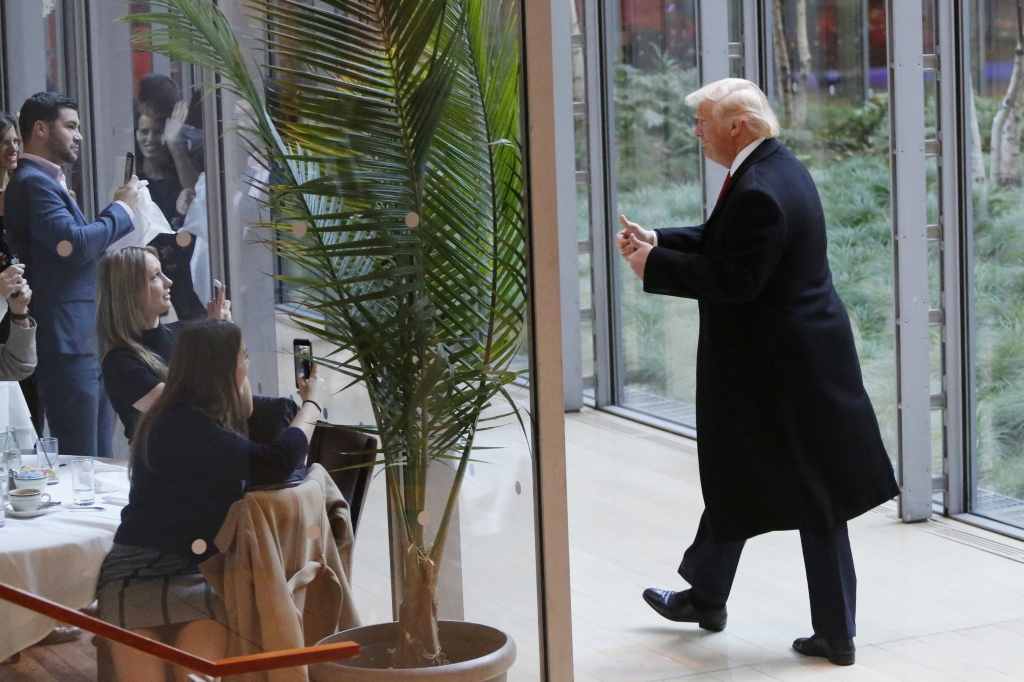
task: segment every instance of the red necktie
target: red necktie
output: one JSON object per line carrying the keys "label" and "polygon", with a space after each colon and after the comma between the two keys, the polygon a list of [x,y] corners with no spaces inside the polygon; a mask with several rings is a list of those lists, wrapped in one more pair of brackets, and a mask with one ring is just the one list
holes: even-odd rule
{"label": "red necktie", "polygon": [[720,191],[720,193],[716,202],[721,200],[722,196],[724,193],[731,179],[731,170],[727,175]]}

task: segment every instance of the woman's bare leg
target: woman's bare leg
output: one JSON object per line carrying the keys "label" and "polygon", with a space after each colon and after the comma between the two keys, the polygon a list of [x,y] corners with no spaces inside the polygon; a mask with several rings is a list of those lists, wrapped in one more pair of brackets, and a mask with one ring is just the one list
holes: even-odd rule
{"label": "woman's bare leg", "polygon": [[[214,660],[226,657],[229,632],[227,628],[213,619],[201,619],[189,623],[183,627],[177,637],[174,646],[189,653],[199,656],[208,660]],[[174,665],[175,678],[177,682],[187,682],[190,671]]]}
{"label": "woman's bare leg", "polygon": [[[163,660],[122,644],[111,642],[111,654],[116,677],[119,682],[165,682],[165,665]],[[160,637],[156,631],[149,629],[140,629],[132,631],[145,637],[159,641]]]}

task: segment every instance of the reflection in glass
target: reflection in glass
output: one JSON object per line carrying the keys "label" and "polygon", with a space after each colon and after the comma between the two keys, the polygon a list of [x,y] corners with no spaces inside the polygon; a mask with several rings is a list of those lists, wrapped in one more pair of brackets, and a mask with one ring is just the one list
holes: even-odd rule
{"label": "reflection in glass", "polygon": [[[195,84],[192,66],[141,50],[132,50],[133,103],[135,170],[140,182],[144,181],[156,215],[149,216],[158,222],[161,215],[169,232],[156,235],[148,245],[157,249],[164,273],[172,280],[171,298],[176,318],[183,320],[202,318],[206,315],[206,302],[212,298],[210,275],[206,196],[205,139],[200,90]],[[131,13],[150,11],[149,2],[132,2]],[[141,29],[141,25],[132,24],[133,34]]]}
{"label": "reflection in glass", "polygon": [[43,0],[42,5],[44,34],[43,39],[45,50],[45,76],[46,92],[66,92],[66,62],[64,52],[64,39],[63,4],[54,0]]}
{"label": "reflection in glass", "polygon": [[[613,98],[617,162],[615,180],[618,213],[648,228],[694,225],[702,223],[702,198],[699,143],[693,135],[694,113],[684,104],[684,97],[698,87],[695,3],[690,0],[666,5],[652,0],[624,0],[621,4],[621,46],[615,64]],[[696,301],[643,294],[641,283],[617,257],[620,306],[619,351],[623,384],[619,403],[688,426],[695,426],[695,365],[698,325]]]}
{"label": "reflection in glass", "polygon": [[1020,323],[1024,316],[1024,191],[1021,186],[1021,170],[1016,156],[1020,148],[1019,118],[997,116],[1001,102],[1007,97],[1020,101],[1009,92],[1011,77],[1021,78],[1014,60],[1020,33],[1016,3],[1003,0],[980,0],[971,3],[972,14],[971,67],[975,115],[967,138],[972,140],[973,210],[973,309],[972,322],[974,355],[976,442],[972,460],[975,483],[971,511],[1024,528],[1024,347]]}

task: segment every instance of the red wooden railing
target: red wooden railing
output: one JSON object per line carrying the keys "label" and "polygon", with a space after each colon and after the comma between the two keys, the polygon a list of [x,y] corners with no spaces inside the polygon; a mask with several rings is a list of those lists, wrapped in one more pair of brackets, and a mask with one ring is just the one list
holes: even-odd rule
{"label": "red wooden railing", "polygon": [[0,583],[0,598],[22,607],[152,655],[169,662],[212,677],[219,677],[306,665],[353,658],[359,656],[359,645],[354,642],[346,642],[221,659],[211,661],[124,629],[22,590]]}

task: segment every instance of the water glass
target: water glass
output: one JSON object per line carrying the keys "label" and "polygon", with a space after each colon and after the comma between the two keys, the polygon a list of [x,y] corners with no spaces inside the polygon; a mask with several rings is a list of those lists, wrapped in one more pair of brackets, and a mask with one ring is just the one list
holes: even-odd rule
{"label": "water glass", "polygon": [[37,467],[42,467],[45,459],[46,466],[56,472],[58,465],[58,439],[53,437],[45,437],[38,440],[36,446],[37,457],[36,462]]}
{"label": "water glass", "polygon": [[92,457],[76,456],[72,458],[72,473],[73,499],[75,505],[91,505],[95,502],[94,481],[94,461]]}

